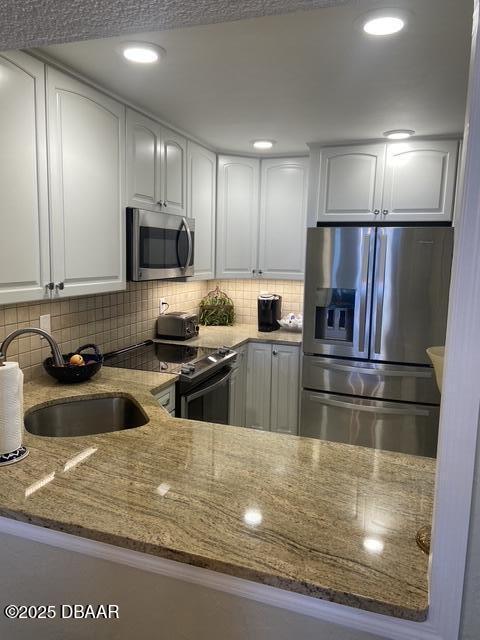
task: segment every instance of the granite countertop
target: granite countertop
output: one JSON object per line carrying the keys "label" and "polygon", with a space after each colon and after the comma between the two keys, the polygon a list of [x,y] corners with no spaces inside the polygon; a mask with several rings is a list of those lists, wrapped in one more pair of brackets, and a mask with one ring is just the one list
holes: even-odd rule
{"label": "granite countertop", "polygon": [[281,329],[270,332],[259,332],[256,325],[237,323],[231,326],[200,326],[199,335],[195,338],[184,341],[178,341],[162,340],[165,342],[173,342],[190,346],[211,347],[227,346],[228,347],[238,347],[248,342],[273,342],[281,344],[301,344],[302,340],[302,333]]}
{"label": "granite countertop", "polygon": [[174,377],[159,373],[127,372],[104,368],[92,381],[78,385],[60,385],[46,376],[25,385],[25,410],[78,396],[129,395],[141,405],[150,420],[144,427],[96,436],[65,438],[40,437],[25,433],[24,441],[31,454],[21,462],[0,469],[0,515],[53,529],[213,570],[359,608],[413,620],[424,620],[428,609],[427,558],[415,544],[416,529],[431,521],[435,464],[433,460],[306,438],[172,418],[157,404],[150,392],[170,385]]}

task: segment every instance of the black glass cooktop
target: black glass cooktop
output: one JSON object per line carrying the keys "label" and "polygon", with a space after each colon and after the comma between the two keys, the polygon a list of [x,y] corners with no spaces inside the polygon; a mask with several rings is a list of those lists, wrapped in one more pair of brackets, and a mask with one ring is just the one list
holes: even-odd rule
{"label": "black glass cooktop", "polygon": [[105,354],[104,359],[105,366],[147,371],[174,373],[179,373],[183,364],[196,362],[216,351],[212,348],[197,347],[180,344],[172,344],[160,342],[148,341],[124,349]]}

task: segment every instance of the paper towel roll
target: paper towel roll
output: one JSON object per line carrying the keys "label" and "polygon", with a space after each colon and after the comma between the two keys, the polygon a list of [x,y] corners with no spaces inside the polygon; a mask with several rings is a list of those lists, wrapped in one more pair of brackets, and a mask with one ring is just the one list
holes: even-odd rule
{"label": "paper towel roll", "polygon": [[23,374],[17,362],[5,362],[4,366],[0,366],[0,455],[17,450],[22,444],[23,422]]}

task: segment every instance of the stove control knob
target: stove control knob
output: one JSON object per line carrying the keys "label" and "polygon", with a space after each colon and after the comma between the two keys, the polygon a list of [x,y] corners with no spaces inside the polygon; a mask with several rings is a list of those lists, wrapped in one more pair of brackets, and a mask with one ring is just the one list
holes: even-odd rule
{"label": "stove control knob", "polygon": [[189,374],[191,373],[191,369],[189,365],[185,365],[181,367],[181,373],[184,374]]}
{"label": "stove control knob", "polygon": [[189,369],[191,373],[195,372],[195,365],[193,364],[189,364]]}
{"label": "stove control knob", "polygon": [[227,355],[230,351],[229,347],[223,346],[218,349],[218,354],[222,356],[223,356]]}

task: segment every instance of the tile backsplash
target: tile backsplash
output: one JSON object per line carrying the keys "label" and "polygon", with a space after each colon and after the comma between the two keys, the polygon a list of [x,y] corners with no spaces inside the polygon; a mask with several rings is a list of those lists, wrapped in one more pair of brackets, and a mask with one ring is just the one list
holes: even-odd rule
{"label": "tile backsplash", "polygon": [[[56,301],[46,301],[0,306],[0,342],[13,330],[30,326],[38,327],[40,315],[50,314],[52,333],[64,354],[73,351],[81,345],[92,342],[98,344],[103,353],[153,337],[155,321],[158,315],[160,298],[164,297],[170,306],[168,310],[197,311],[201,299],[218,284],[234,301],[237,323],[255,324],[257,320],[256,301],[259,294],[266,291],[282,295],[282,313],[301,312],[303,300],[303,282],[270,280],[215,280],[192,282],[169,282],[155,281],[144,283],[128,283],[126,291],[122,292],[64,299]],[[18,360],[27,381],[42,373],[42,362],[50,353],[49,347],[36,335],[22,337],[12,342],[8,350],[8,358]]]}
{"label": "tile backsplash", "polygon": [[277,294],[282,296],[282,315],[292,312],[301,314],[303,306],[303,281],[269,280],[264,279],[260,280],[228,280],[208,281],[209,290],[214,289],[217,284],[234,301],[236,323],[240,323],[253,324],[257,323],[257,299],[260,293],[268,292]]}

